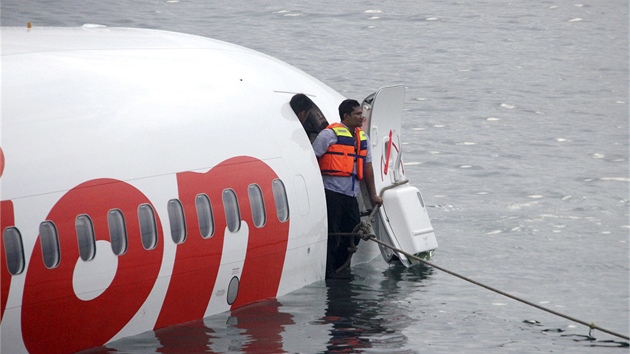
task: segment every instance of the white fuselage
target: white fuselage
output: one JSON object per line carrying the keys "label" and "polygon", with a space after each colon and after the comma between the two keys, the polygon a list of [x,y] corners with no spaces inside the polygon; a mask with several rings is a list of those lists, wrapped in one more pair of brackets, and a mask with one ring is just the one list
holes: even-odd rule
{"label": "white fuselage", "polygon": [[1,351],[7,353],[32,352],[73,352],[152,329],[198,319],[267,298],[276,297],[323,278],[326,258],[326,209],[321,176],[308,139],[288,102],[298,91],[309,95],[329,120],[336,120],[337,106],[344,97],[307,74],[266,55],[234,45],[205,38],[160,31],[85,27],[81,28],[2,28],[2,163],[0,167],[2,227],[2,286]]}

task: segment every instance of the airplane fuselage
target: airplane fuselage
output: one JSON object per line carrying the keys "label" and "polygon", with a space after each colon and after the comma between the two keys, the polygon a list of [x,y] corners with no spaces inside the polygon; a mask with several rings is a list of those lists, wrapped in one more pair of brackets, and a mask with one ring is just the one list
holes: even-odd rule
{"label": "airplane fuselage", "polygon": [[271,57],[234,45],[205,38],[160,31],[85,27],[69,29],[49,28],[2,28],[2,57],[1,226],[1,348],[4,353],[73,352],[149,330],[201,318],[265,299],[280,296],[323,278],[327,238],[325,201],[320,173],[307,136],[288,103],[294,92],[307,93],[329,119],[334,119],[342,96],[312,77]]}

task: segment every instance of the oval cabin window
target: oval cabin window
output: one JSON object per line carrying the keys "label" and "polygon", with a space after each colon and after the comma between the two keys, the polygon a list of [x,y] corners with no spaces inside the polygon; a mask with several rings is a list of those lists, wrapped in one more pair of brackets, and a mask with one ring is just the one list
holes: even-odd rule
{"label": "oval cabin window", "polygon": [[170,199],[167,204],[167,208],[169,220],[171,235],[173,242],[177,244],[180,244],[184,242],[186,237],[186,228],[184,212],[183,207],[181,203],[178,199]]}
{"label": "oval cabin window", "polygon": [[13,227],[7,227],[3,233],[3,243],[5,254],[8,270],[11,275],[17,275],[22,273],[25,267],[24,252],[21,234],[17,228]]}
{"label": "oval cabin window", "polygon": [[111,247],[114,254],[118,256],[123,255],[127,250],[127,234],[125,222],[123,214],[121,210],[117,209],[113,209],[108,212],[108,218],[107,216]]}
{"label": "oval cabin window", "polygon": [[138,215],[140,226],[141,238],[143,246],[146,250],[154,249],[157,245],[157,230],[155,216],[153,208],[148,204],[141,204],[138,209]]}
{"label": "oval cabin window", "polygon": [[39,230],[41,246],[44,264],[48,269],[52,269],[58,266],[60,259],[60,254],[58,237],[58,233],[56,227],[52,221],[45,221],[40,224]]}
{"label": "oval cabin window", "polygon": [[278,218],[280,222],[286,222],[289,218],[289,209],[285,186],[280,179],[275,179],[272,183],[272,187],[276,208]]}
{"label": "oval cabin window", "polygon": [[248,188],[248,195],[252,214],[253,222],[256,228],[260,228],[264,226],[266,222],[266,214],[264,205],[264,201],[261,189],[257,184],[251,184]]}
{"label": "oval cabin window", "polygon": [[241,220],[239,206],[237,197],[235,192],[231,189],[225,189],[223,192],[223,202],[226,218],[227,227],[230,232],[237,232],[240,228],[241,224]]}
{"label": "oval cabin window", "polygon": [[212,236],[214,232],[214,224],[212,210],[211,206],[210,201],[207,195],[203,194],[200,194],[196,196],[195,202],[198,220],[200,233],[203,238],[208,238]]}
{"label": "oval cabin window", "polygon": [[94,258],[96,249],[95,244],[94,230],[92,222],[88,215],[83,214],[76,217],[75,222],[75,226],[80,256],[83,261],[89,261]]}

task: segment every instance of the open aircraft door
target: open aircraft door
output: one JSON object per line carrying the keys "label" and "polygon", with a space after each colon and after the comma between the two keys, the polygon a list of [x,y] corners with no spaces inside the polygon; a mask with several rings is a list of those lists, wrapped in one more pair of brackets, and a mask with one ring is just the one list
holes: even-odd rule
{"label": "open aircraft door", "polygon": [[[366,119],[362,129],[367,132],[370,138],[372,151],[372,161],[376,190],[384,201],[372,223],[375,235],[381,240],[388,243],[401,250],[425,258],[429,258],[438,246],[430,220],[420,192],[417,188],[411,185],[405,177],[402,159],[402,144],[401,140],[402,126],[402,117],[405,94],[404,86],[383,87],[365,99],[362,104],[363,112]],[[413,263],[404,255],[379,245],[382,254],[386,262],[390,263],[397,258],[404,265],[408,267]],[[372,209],[370,199],[365,187],[362,186],[363,200],[367,209]]]}

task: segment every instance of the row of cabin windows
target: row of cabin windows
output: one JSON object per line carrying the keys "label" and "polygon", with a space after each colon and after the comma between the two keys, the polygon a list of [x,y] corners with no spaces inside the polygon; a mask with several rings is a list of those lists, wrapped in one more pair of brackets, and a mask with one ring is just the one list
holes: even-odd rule
{"label": "row of cabin windows", "polygon": [[[3,240],[8,270],[13,276],[22,273],[25,267],[24,253],[21,234],[16,227],[6,227],[3,233]],[[40,224],[39,232],[44,265],[50,269],[57,267],[61,258],[57,228],[52,221],[45,221]],[[95,234],[91,217],[86,214],[79,214],[75,220],[75,226],[80,256],[83,261],[91,260],[96,256]],[[112,251],[117,256],[123,255],[127,250],[127,235],[125,219],[121,209],[110,209],[107,215],[107,220]],[[138,216],[142,245],[147,250],[153,249],[157,246],[158,238],[155,212],[149,204],[141,204],[138,208]],[[181,244],[185,242],[187,234],[186,221],[183,207],[179,199],[170,199],[167,204],[167,208],[171,237],[174,243]],[[210,199],[206,194],[198,194],[195,198],[195,204],[201,236],[206,239],[211,238],[214,234],[214,216]],[[222,193],[222,199],[226,217],[227,229],[233,233],[239,231],[241,226],[240,209],[236,193],[231,189],[225,189]],[[262,191],[256,183],[248,186],[248,194],[254,226],[259,229],[265,226],[267,219]],[[286,222],[289,217],[288,202],[284,185],[281,180],[275,179],[272,183],[272,189],[278,218],[280,222]]]}

